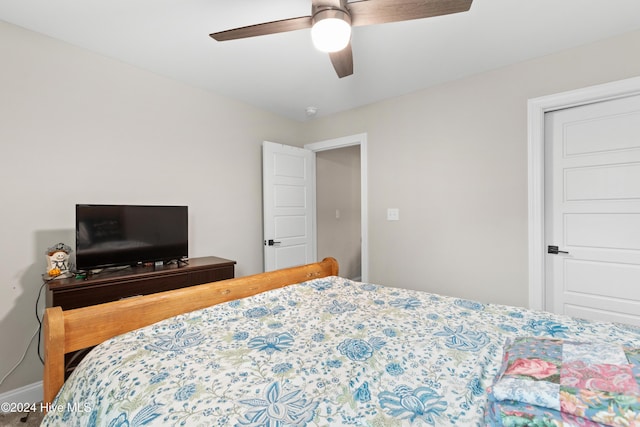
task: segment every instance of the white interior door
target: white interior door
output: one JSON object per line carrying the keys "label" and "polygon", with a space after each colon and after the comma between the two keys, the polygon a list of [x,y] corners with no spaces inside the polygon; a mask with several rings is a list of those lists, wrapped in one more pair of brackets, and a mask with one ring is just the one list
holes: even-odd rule
{"label": "white interior door", "polygon": [[640,326],[640,96],[633,96],[549,112],[545,116],[545,240],[548,247],[557,246],[560,252],[546,254],[546,307],[556,312],[584,318],[618,321]]}
{"label": "white interior door", "polygon": [[265,271],[269,271],[309,263],[316,261],[315,225],[315,155],[311,150],[264,141],[263,146],[263,207],[264,229],[264,253]]}

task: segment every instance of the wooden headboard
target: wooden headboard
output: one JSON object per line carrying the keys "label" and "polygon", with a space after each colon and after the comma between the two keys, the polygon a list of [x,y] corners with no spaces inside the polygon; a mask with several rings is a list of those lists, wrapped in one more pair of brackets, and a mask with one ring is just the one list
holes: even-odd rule
{"label": "wooden headboard", "polygon": [[217,304],[246,297],[274,289],[316,278],[338,275],[338,262],[333,258],[326,258],[321,262],[269,272],[136,297],[113,302],[64,311],[59,307],[46,308],[44,319],[44,349],[45,355],[44,378],[44,404],[50,404],[64,383],[65,363],[65,354],[97,345],[110,338],[157,322],[184,313],[208,307]]}

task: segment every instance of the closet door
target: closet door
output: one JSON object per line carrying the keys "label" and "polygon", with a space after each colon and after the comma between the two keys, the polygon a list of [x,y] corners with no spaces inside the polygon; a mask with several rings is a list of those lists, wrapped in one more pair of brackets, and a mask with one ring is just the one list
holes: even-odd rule
{"label": "closet door", "polygon": [[547,113],[545,119],[545,236],[547,249],[546,262],[546,306],[555,312],[585,318],[618,321],[640,326],[640,95],[574,107]]}

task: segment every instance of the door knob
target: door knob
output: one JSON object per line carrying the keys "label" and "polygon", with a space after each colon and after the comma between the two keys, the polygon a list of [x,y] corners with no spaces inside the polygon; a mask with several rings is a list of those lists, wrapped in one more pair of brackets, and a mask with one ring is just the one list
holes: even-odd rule
{"label": "door knob", "polygon": [[280,241],[274,241],[273,239],[269,239],[265,244],[267,244],[269,246],[273,246],[277,245],[281,243]]}
{"label": "door knob", "polygon": [[558,246],[554,246],[550,245],[548,247],[548,253],[551,254],[558,254],[560,253],[567,254],[570,252],[565,251],[561,251]]}

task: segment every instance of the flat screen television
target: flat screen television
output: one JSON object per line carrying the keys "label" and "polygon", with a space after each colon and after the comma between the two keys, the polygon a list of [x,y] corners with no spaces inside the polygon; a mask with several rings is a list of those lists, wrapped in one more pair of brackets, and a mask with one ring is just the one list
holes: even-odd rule
{"label": "flat screen television", "polygon": [[188,206],[97,205],[92,204],[76,204],[76,270],[87,270],[115,266],[134,265],[150,262],[179,260],[188,256]]}

